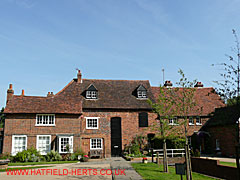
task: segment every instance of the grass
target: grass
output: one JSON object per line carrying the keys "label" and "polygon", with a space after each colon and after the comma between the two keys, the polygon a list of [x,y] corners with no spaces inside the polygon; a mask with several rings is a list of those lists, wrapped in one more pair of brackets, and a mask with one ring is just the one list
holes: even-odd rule
{"label": "grass", "polygon": [[19,162],[13,163],[9,163],[8,166],[20,166],[33,165],[37,165],[52,164],[62,164],[71,163],[75,163],[79,161],[53,161],[51,162],[22,162],[24,163]]}
{"label": "grass", "polygon": [[[175,172],[175,167],[173,167],[169,166],[169,173],[163,173],[162,171],[163,167],[164,166],[160,165],[160,169],[157,164],[153,163],[143,164],[145,163],[131,163],[132,167],[146,180],[172,180],[181,179],[180,175],[177,175]],[[215,179],[196,173],[192,173],[193,179],[196,180],[210,180]],[[186,175],[182,178],[185,179]]]}
{"label": "grass", "polygon": [[229,162],[224,162],[220,161],[220,165],[230,166],[233,167],[237,167],[236,164],[237,163]]}
{"label": "grass", "polygon": [[[34,167],[26,167],[12,168],[7,168],[7,170],[14,170],[27,169],[33,169],[40,168],[53,167],[51,166],[36,166]],[[6,169],[0,169],[0,172],[6,172]]]}

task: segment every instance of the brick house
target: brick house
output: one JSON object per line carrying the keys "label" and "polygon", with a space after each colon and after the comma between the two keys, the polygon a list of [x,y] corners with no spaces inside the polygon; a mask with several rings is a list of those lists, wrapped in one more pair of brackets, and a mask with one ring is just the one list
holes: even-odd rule
{"label": "brick house", "polygon": [[208,133],[207,139],[205,142],[206,146],[208,146],[208,153],[211,154],[217,154],[230,157],[235,156],[236,152],[237,138],[237,127],[240,115],[239,106],[235,105],[231,106],[229,106],[218,108],[213,113],[212,117],[201,127],[201,131],[204,131]]}
{"label": "brick house", "polygon": [[[154,101],[157,97],[158,87],[151,87],[149,81],[145,80],[109,80],[83,79],[79,70],[76,80],[74,79],[57,94],[49,93],[46,97],[30,96],[25,96],[24,91],[19,95],[15,95],[11,84],[7,92],[7,104],[4,112],[6,116],[4,132],[4,140],[3,153],[10,153],[14,155],[18,152],[31,147],[37,148],[43,155],[52,149],[57,151],[61,154],[67,153],[66,145],[69,145],[71,153],[81,148],[84,152],[103,157],[119,156],[126,145],[128,145],[137,134],[146,135],[150,135],[155,134],[151,127],[156,121],[157,116],[152,111],[147,99]],[[189,119],[190,134],[197,132],[200,128],[209,118],[209,113],[213,112],[215,108],[224,105],[219,97],[214,93],[212,88],[204,88],[197,86],[196,98],[199,104],[204,110],[204,114],[200,115],[193,114]],[[170,125],[173,120],[169,120]]]}

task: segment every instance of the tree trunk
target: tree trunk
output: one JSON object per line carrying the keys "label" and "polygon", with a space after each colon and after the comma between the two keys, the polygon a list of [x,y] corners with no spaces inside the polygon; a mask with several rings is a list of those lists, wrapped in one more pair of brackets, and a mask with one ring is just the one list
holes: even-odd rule
{"label": "tree trunk", "polygon": [[188,180],[192,180],[191,166],[190,157],[189,147],[188,144],[185,146],[185,156],[186,170],[186,179]]}
{"label": "tree trunk", "polygon": [[168,168],[167,155],[167,150],[166,141],[164,138],[163,147],[163,170],[164,172],[168,172]]}

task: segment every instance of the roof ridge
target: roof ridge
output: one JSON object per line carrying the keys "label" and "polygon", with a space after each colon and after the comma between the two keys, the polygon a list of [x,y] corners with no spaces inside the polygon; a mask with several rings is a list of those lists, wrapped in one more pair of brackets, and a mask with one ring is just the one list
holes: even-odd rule
{"label": "roof ridge", "polygon": [[84,80],[95,80],[108,81],[150,81],[148,80],[125,80],[119,79],[121,80],[115,79],[81,79]]}
{"label": "roof ridge", "polygon": [[54,96],[58,95],[62,92],[75,81],[73,80],[71,80],[64,88],[54,95]]}

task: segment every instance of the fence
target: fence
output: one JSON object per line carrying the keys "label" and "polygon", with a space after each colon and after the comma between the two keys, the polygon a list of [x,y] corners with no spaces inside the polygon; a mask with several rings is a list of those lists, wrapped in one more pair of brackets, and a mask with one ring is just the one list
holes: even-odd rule
{"label": "fence", "polygon": [[[167,149],[167,156],[173,157],[181,155],[183,157],[185,154],[185,149]],[[152,152],[152,156],[154,156],[157,154],[154,152],[159,152],[159,156],[163,156],[163,149],[151,149],[148,151]]]}

